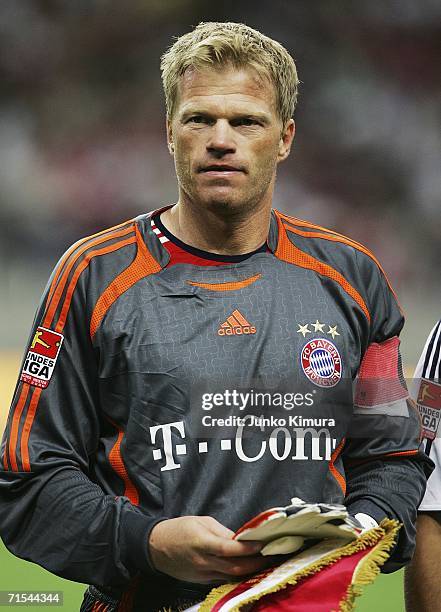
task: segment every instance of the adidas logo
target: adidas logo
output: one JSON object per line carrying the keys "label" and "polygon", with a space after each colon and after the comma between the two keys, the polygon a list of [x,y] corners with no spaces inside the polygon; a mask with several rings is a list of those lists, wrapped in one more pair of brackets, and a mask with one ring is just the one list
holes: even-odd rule
{"label": "adidas logo", "polygon": [[232,313],[225,322],[221,324],[218,330],[218,335],[222,336],[229,335],[241,335],[256,334],[256,328],[250,324],[240,312],[240,311],[236,309]]}

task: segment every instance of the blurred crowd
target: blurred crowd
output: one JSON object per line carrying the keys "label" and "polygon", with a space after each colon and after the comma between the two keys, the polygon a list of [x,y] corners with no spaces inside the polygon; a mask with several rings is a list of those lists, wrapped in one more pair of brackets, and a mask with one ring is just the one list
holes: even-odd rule
{"label": "blurred crowd", "polygon": [[165,143],[165,117],[158,59],[173,39],[201,21],[242,21],[283,43],[295,57],[302,86],[296,113],[297,135],[291,158],[280,169],[275,206],[285,212],[317,222],[359,240],[376,252],[397,287],[426,287],[441,292],[441,283],[435,281],[441,260],[441,70],[441,3],[437,0],[375,0],[371,2],[286,0],[209,3],[198,0],[129,0],[122,2],[99,0],[1,0],[0,11],[0,272],[4,286],[19,267],[49,270],[67,246],[80,237],[177,199],[174,169]]}

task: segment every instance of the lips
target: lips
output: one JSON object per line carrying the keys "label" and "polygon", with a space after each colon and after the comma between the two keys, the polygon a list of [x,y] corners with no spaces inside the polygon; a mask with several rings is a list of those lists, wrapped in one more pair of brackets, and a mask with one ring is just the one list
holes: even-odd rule
{"label": "lips", "polygon": [[244,172],[244,169],[242,167],[238,167],[226,164],[220,164],[222,165],[214,164],[204,166],[199,169],[199,172],[204,173],[219,173],[240,172]]}

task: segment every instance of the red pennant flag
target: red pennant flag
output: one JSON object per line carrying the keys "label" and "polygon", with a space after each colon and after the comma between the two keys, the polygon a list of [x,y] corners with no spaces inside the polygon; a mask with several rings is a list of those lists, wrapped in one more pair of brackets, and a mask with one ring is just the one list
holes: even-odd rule
{"label": "red pennant flag", "polygon": [[326,539],[275,567],[269,569],[243,582],[223,585],[212,590],[203,603],[191,608],[192,612],[289,612],[328,612],[332,610],[343,612],[352,612],[355,597],[360,594],[361,586],[371,583],[379,573],[381,567],[387,559],[395,541],[400,526],[397,522],[386,519],[378,527],[364,533],[354,540],[344,545],[340,539]]}

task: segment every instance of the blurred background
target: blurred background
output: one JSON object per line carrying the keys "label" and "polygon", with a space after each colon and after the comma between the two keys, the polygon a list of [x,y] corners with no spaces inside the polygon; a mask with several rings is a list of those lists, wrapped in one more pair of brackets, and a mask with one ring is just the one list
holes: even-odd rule
{"label": "blurred background", "polygon": [[[283,43],[295,58],[301,82],[295,145],[290,158],[281,166],[274,207],[347,234],[368,246],[379,257],[399,296],[408,318],[402,342],[404,365],[411,372],[430,328],[441,315],[441,69],[441,2],[437,0],[270,0],[227,0],[209,3],[202,0],[0,0],[0,360],[0,432],[3,428],[20,360],[37,304],[52,268],[67,246],[81,237],[176,200],[177,190],[172,161],[166,148],[164,107],[159,68],[160,56],[176,37],[201,21],[242,21]],[[10,555],[0,545],[3,573],[0,588],[64,588],[66,610],[78,609],[84,587],[63,581]],[[402,574],[381,578],[361,600],[359,610],[403,610]]]}
{"label": "blurred background", "polygon": [[166,147],[164,125],[165,118],[158,59],[174,39],[202,20],[242,21],[282,42],[295,57],[302,84],[296,117],[297,135],[292,155],[280,168],[275,207],[334,229],[366,244],[380,259],[400,297],[409,319],[403,339],[404,362],[413,365],[430,326],[441,316],[439,268],[441,261],[441,70],[441,3],[437,0],[386,0],[370,2],[315,0],[260,2],[256,0],[226,1],[209,8],[203,0],[133,0],[118,3],[101,0],[2,0],[0,7],[0,227],[1,350],[10,352],[23,351],[34,310],[51,269],[66,247],[79,238],[143,212],[176,200],[177,190],[172,162]]}
{"label": "blurred background", "polygon": [[210,3],[200,0],[129,0],[120,3],[103,0],[1,0],[0,5],[0,350],[9,355],[22,352],[36,305],[51,270],[63,251],[76,239],[177,199],[177,190],[172,161],[166,148],[164,107],[158,60],[172,40],[202,20],[242,21],[280,41],[294,55],[302,84],[296,117],[297,135],[291,156],[280,169],[274,207],[347,234],[368,246],[380,259],[400,297],[409,321],[403,337],[404,362],[413,365],[431,325],[440,317],[441,206],[441,3],[437,0],[382,0],[367,2],[316,0],[229,1]]}

